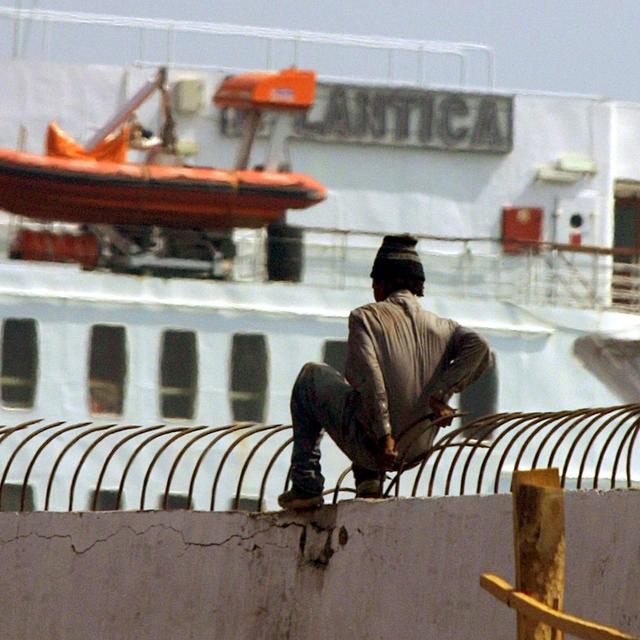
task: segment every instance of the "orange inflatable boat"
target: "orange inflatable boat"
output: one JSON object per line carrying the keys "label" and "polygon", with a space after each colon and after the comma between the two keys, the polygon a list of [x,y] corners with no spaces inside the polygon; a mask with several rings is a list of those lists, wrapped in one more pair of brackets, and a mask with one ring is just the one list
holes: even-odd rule
{"label": "orange inflatable boat", "polygon": [[287,209],[302,209],[323,201],[327,192],[320,183],[305,175],[288,172],[246,169],[248,156],[262,110],[293,111],[308,109],[313,102],[316,75],[307,71],[286,70],[278,73],[248,74],[226,78],[213,99],[218,106],[245,109],[249,114],[247,120],[253,124],[244,141],[245,156],[234,169],[225,169],[145,164],[130,164],[126,162],[128,131],[126,119],[153,89],[165,87],[166,72],[144,87],[98,134],[86,150],[52,122],[47,133],[47,156],[0,148],[0,208],[15,214],[40,220],[113,225],[156,225],[166,227],[198,227],[202,228],[259,227],[282,218]]}
{"label": "orange inflatable boat", "polygon": [[306,208],[323,200],[326,196],[325,187],[306,175],[248,170],[224,170],[209,168],[172,167],[50,157],[27,153],[0,149],[0,207],[12,213],[36,219],[95,224],[148,224],[173,227],[257,227],[281,218],[286,210]]}

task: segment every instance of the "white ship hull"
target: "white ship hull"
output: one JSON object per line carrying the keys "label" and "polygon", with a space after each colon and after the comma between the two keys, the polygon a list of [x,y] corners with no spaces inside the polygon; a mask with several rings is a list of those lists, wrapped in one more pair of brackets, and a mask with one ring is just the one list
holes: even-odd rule
{"label": "white ship hull", "polygon": [[[345,80],[343,107],[336,107],[336,82],[322,84],[315,109],[288,146],[292,166],[328,185],[328,201],[307,211],[291,213],[288,222],[305,227],[305,263],[300,283],[267,282],[261,232],[234,231],[237,254],[229,280],[163,278],[81,270],[78,266],[7,260],[0,262],[0,321],[29,321],[36,367],[20,378],[5,362],[0,420],[6,426],[33,419],[143,424],[220,425],[244,419],[288,424],[290,389],[302,364],[326,357],[328,341],[346,340],[348,311],[371,300],[367,269],[384,233],[409,232],[418,235],[428,277],[424,306],[485,334],[496,356],[498,388],[494,412],[547,411],[612,405],[637,399],[638,383],[624,383],[638,361],[633,350],[640,325],[634,279],[621,302],[613,289],[616,273],[611,255],[564,251],[557,246],[576,242],[570,216],[580,213],[582,245],[616,247],[616,195],[635,193],[640,176],[630,133],[640,132],[640,108],[596,98],[492,91],[411,89],[414,100],[432,100],[434,135],[417,127],[426,107],[407,106],[407,87]],[[150,74],[149,68],[56,65],[42,62],[6,61],[0,69],[0,146],[15,148],[21,126],[20,147],[40,153],[47,123],[53,119],[80,140],[89,138]],[[171,69],[171,82],[196,77],[207,97],[195,111],[176,112],[178,134],[194,153],[191,164],[231,166],[236,142],[224,116],[209,103],[211,94],[224,75],[222,71]],[[504,253],[501,240],[502,215],[505,206],[543,209],[542,240],[554,245],[516,255]],[[163,382],[162,347],[166,332],[188,332],[194,345],[189,355],[198,373],[189,385]],[[119,327],[123,366],[120,379],[106,381],[92,374],[92,332],[96,326]],[[234,336],[261,336],[261,377],[256,389],[244,388],[233,371]],[[370,131],[361,134],[355,124],[357,99],[385,99],[385,128],[376,139]],[[619,337],[632,351],[600,368],[592,362],[612,355],[598,350],[604,339]],[[153,103],[139,110],[140,121],[156,126],[159,106]],[[332,473],[345,467],[346,458],[332,450],[324,458]],[[237,407],[244,401],[260,406],[257,414],[246,417]],[[558,168],[568,156],[583,158],[583,167]],[[589,360],[576,345],[584,337],[595,355]],[[117,399],[99,402],[115,386]],[[4,236],[9,237],[17,221],[9,221]],[[286,460],[274,473],[286,474]],[[172,406],[170,396],[183,398]]]}

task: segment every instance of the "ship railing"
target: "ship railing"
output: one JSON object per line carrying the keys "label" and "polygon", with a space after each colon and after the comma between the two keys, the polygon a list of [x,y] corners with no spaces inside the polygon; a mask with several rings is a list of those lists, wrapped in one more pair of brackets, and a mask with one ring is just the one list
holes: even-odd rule
{"label": "ship railing", "polygon": [[[640,254],[634,250],[549,243],[529,243],[515,248],[512,242],[506,250],[502,239],[490,237],[449,237],[417,235],[419,253],[426,270],[426,295],[437,295],[598,310],[609,309],[640,314]],[[211,276],[241,282],[290,281],[313,287],[327,287],[338,290],[371,288],[370,269],[385,233],[317,228],[303,228],[303,233],[290,237],[280,234],[272,238],[268,229],[234,229],[232,236],[236,257],[226,261],[223,269],[211,268]],[[0,235],[0,248],[7,255],[12,237],[22,224],[43,228],[35,223],[19,221],[12,215],[0,221],[0,227],[6,227]],[[53,224],[43,226],[50,231],[61,230],[71,233],[70,226]],[[182,270],[176,268],[176,275],[190,276],[189,259]],[[214,231],[206,235],[213,243],[217,239]],[[271,272],[270,263],[276,263],[278,274]],[[220,235],[221,242],[229,239],[226,232]]]}
{"label": "ship railing", "polygon": [[[339,34],[202,22],[22,8],[0,7],[0,23],[4,23],[4,41],[12,48],[7,54],[14,58],[37,57],[48,61],[57,59],[55,54],[65,50],[64,43],[74,42],[74,51],[83,44],[76,29],[91,33],[91,47],[85,52],[96,63],[178,66],[213,69],[228,72],[301,66],[316,69],[322,78],[359,79],[424,86],[428,84],[445,84],[495,88],[495,55],[492,47],[473,43],[404,39],[381,36]],[[334,71],[340,66],[339,76],[323,75],[324,66]],[[349,75],[348,59],[354,59],[353,75]],[[121,35],[119,46],[113,47],[114,39]],[[333,51],[333,58],[327,56],[327,51]],[[100,46],[100,38],[104,38],[104,46]],[[339,66],[335,61],[339,54]]]}
{"label": "ship railing", "polygon": [[[55,511],[130,509],[266,510],[276,508],[276,496],[290,485],[289,466],[292,442],[291,425],[243,422],[220,426],[170,424],[142,425],[85,422],[71,423],[35,420],[0,428],[0,511],[46,510]],[[636,488],[640,482],[640,404],[628,405],[549,412],[505,413],[483,416],[462,425],[456,419],[451,427],[441,428],[434,422],[435,437],[431,447],[412,461],[400,458],[384,484],[384,496],[424,497],[446,495],[496,494],[509,492],[513,470],[558,467],[564,489],[597,489]],[[349,461],[327,437],[323,445],[323,472],[327,479],[327,500],[335,502],[355,495]],[[411,442],[398,441],[411,451]],[[422,438],[422,432],[408,438]]]}
{"label": "ship railing", "polygon": [[[529,243],[505,253],[503,239],[487,237],[463,238],[418,235],[418,249],[427,274],[426,290],[429,294],[500,300],[526,304],[539,304],[589,309],[613,309],[640,314],[640,255],[632,250],[550,243]],[[384,233],[313,228],[305,230],[300,269],[297,278],[302,284],[343,289],[370,287],[370,269]],[[235,233],[236,253],[234,278],[241,281],[268,281],[268,232],[264,230],[243,230]],[[279,238],[284,255],[297,252],[287,250],[287,243],[296,244],[298,239]]]}

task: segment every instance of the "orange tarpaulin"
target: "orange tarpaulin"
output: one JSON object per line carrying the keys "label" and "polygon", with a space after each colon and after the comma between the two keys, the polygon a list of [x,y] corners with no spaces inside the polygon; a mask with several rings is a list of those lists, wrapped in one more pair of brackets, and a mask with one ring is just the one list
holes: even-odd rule
{"label": "orange tarpaulin", "polygon": [[119,133],[110,135],[97,146],[90,154],[56,123],[52,122],[48,125],[46,141],[46,156],[76,159],[93,159],[99,161],[110,161],[123,163],[127,161],[127,156],[129,133],[129,127],[123,126]]}

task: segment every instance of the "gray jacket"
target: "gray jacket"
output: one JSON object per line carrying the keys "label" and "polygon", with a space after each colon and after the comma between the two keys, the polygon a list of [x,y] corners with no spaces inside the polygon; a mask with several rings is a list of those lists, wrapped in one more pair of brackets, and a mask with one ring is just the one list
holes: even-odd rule
{"label": "gray jacket", "polygon": [[462,390],[476,379],[491,363],[491,354],[486,340],[476,333],[461,326],[452,320],[443,318],[423,309],[414,295],[407,290],[400,290],[383,301],[365,305],[354,310],[349,317],[348,351],[345,374],[348,381],[361,395],[367,428],[371,437],[378,439],[390,433],[398,440],[408,429],[416,426],[430,411],[428,401],[431,395],[447,402],[452,394]]}

